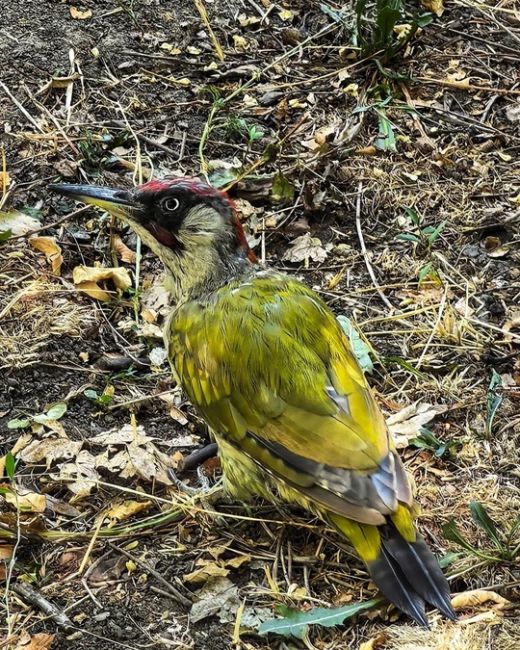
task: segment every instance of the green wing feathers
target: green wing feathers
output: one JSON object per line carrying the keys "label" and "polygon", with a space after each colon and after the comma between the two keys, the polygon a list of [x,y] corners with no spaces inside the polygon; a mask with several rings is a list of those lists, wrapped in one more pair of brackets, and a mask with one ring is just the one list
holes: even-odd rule
{"label": "green wing feathers", "polygon": [[[225,473],[237,477],[240,463],[245,481],[252,469],[273,483],[282,497],[305,505],[350,539],[382,591],[412,617],[424,624],[424,599],[452,615],[446,595],[450,592],[434,557],[414,529],[411,510],[413,499],[406,473],[390,439],[383,416],[376,404],[347,339],[332,313],[316,294],[296,280],[271,272],[262,272],[219,288],[208,300],[185,303],[174,313],[165,336],[173,369],[189,397],[220,440]],[[405,562],[419,575],[418,586],[399,564]]]}

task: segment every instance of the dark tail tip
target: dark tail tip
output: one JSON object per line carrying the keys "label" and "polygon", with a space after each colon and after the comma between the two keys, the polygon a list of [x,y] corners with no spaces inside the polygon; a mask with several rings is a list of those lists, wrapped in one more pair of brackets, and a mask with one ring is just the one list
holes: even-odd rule
{"label": "dark tail tip", "polygon": [[368,569],[373,580],[384,595],[401,610],[423,627],[429,628],[429,624],[425,612],[425,604],[424,600],[411,586],[401,568],[383,546],[381,552],[377,559],[367,564]]}
{"label": "dark tail tip", "polygon": [[393,526],[389,526],[384,532],[383,539],[383,546],[394,562],[399,566],[412,589],[425,601],[437,608],[443,615],[452,620],[457,620],[457,616],[451,605],[451,598],[449,585],[435,557],[426,544],[423,538],[418,534],[415,542],[411,543],[406,541]]}

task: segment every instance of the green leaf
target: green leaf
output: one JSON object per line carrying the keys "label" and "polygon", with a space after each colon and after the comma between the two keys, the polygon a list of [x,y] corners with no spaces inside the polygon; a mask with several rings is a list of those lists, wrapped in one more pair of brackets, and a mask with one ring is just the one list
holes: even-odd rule
{"label": "green leaf", "polygon": [[65,414],[67,410],[67,406],[66,402],[58,402],[51,407],[47,412],[48,418],[52,420],[57,420],[61,418]]}
{"label": "green leaf", "polygon": [[36,423],[44,424],[45,422],[58,420],[64,415],[67,410],[67,404],[64,402],[58,402],[49,408],[47,412],[43,414],[38,414],[32,418]]}
{"label": "green leaf", "polygon": [[426,12],[415,17],[413,22],[419,27],[423,28],[424,27],[432,23],[434,19],[434,17],[432,13],[430,13]]}
{"label": "green leaf", "polygon": [[5,457],[5,472],[8,478],[12,480],[14,479],[15,473],[16,461],[11,451],[9,451]]}
{"label": "green leaf", "polygon": [[452,519],[442,527],[444,537],[448,540],[456,543],[460,546],[464,548],[473,554],[477,552],[476,550],[464,536],[460,533],[454,520]]}
{"label": "green leaf", "polygon": [[423,232],[428,235],[427,238],[429,246],[432,246],[446,225],[446,221],[442,221],[436,228],[430,227],[423,229]]}
{"label": "green leaf", "polygon": [[433,263],[429,261],[425,266],[421,268],[418,274],[418,283],[420,284],[426,278],[434,271]]}
{"label": "green leaf", "polygon": [[272,197],[275,201],[290,201],[294,198],[295,190],[294,185],[288,180],[284,174],[280,171],[274,177],[271,191]]}
{"label": "green leaf", "polygon": [[493,542],[497,549],[503,553],[505,549],[503,544],[499,536],[498,531],[493,521],[489,516],[484,506],[480,503],[475,501],[470,501],[470,509],[472,517],[477,524],[484,530],[489,539]]}
{"label": "green leaf", "polygon": [[0,231],[0,242],[3,242],[9,240],[12,235],[12,231],[8,229],[9,230],[4,231]]}
{"label": "green leaf", "polygon": [[379,133],[377,138],[375,139],[374,144],[377,149],[384,151],[396,151],[396,143],[395,136],[392,125],[386,116],[385,112],[381,110],[378,110]]}
{"label": "green leaf", "polygon": [[90,389],[86,389],[83,394],[86,397],[89,399],[96,400],[98,397],[98,393],[94,390]]}
{"label": "green leaf", "polygon": [[486,404],[487,408],[486,427],[486,432],[489,437],[492,432],[492,427],[495,416],[503,400],[502,394],[498,393],[496,389],[502,387],[502,377],[492,368],[492,374],[488,390]]}
{"label": "green leaf", "polygon": [[30,420],[26,418],[22,419],[16,419],[10,420],[7,424],[7,428],[10,429],[19,429],[28,427],[30,424]]}
{"label": "green leaf", "polygon": [[419,243],[421,239],[417,236],[413,234],[409,233],[400,233],[394,237],[397,240],[410,241],[415,243]]}
{"label": "green leaf", "polygon": [[404,211],[406,215],[410,220],[413,225],[418,226],[420,225],[421,221],[421,217],[417,211],[413,208],[406,206],[405,205],[404,210]]}
{"label": "green leaf", "polygon": [[392,363],[396,363],[404,369],[412,374],[417,377],[421,378],[425,378],[426,376],[425,374],[419,371],[410,363],[404,359],[397,357],[383,357],[383,361],[386,365],[387,362]]}
{"label": "green leaf", "polygon": [[306,612],[291,609],[284,606],[280,607],[278,611],[282,612],[283,618],[271,619],[262,623],[259,628],[259,634],[264,635],[269,633],[287,637],[292,636],[301,639],[307,634],[309,625],[319,625],[323,627],[331,627],[342,624],[346,619],[373,608],[383,601],[381,598],[375,598],[370,600],[338,608],[314,608]]}
{"label": "green leaf", "polygon": [[438,559],[439,566],[443,569],[447,568],[450,565],[455,561],[461,557],[462,553],[454,552],[447,552],[445,555]]}
{"label": "green leaf", "polygon": [[370,349],[360,336],[357,330],[346,316],[340,314],[337,319],[344,332],[347,334],[355,356],[364,373],[372,373],[374,366],[370,354]]}
{"label": "green leaf", "polygon": [[37,219],[41,221],[43,220],[43,213],[41,209],[29,206],[25,206],[19,209],[19,211],[35,219]]}

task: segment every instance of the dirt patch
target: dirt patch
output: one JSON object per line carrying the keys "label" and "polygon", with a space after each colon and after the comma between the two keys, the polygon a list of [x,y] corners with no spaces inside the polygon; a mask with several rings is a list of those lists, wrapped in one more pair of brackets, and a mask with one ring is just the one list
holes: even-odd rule
{"label": "dirt patch", "polygon": [[[486,562],[497,550],[470,516],[469,502],[482,502],[504,536],[520,507],[518,463],[520,369],[518,361],[519,233],[518,18],[512,5],[452,3],[382,70],[352,46],[353,10],[317,3],[207,2],[209,22],[226,58],[219,62],[211,36],[192,3],[87,1],[82,4],[14,1],[3,7],[0,18],[0,143],[5,156],[3,210],[28,209],[62,249],[62,272],[55,277],[44,255],[18,236],[0,244],[0,456],[13,448],[24,434],[40,440],[63,434],[76,443],[132,423],[140,425],[161,452],[173,458],[208,441],[205,427],[173,385],[168,368],[157,352],[167,306],[151,290],[160,285],[158,261],[144,248],[138,265],[121,262],[111,244],[116,233],[131,251],[138,245],[132,232],[93,211],[68,218],[73,206],[47,192],[49,182],[99,182],[124,186],[166,173],[197,175],[205,170],[216,184],[231,182],[250,242],[268,264],[298,275],[359,327],[376,363],[371,381],[388,415],[417,400],[447,408],[429,425],[437,441],[408,446],[401,453],[418,486],[422,531],[438,555],[457,551],[448,566],[454,591],[491,587],[514,604],[461,638],[466,647],[504,650],[518,646],[518,557]],[[236,602],[258,621],[240,635],[240,648],[286,647],[282,641],[261,639],[253,630],[280,603],[301,607],[345,604],[373,594],[362,566],[331,532],[301,513],[181,496],[174,487],[102,470],[103,484],[79,499],[56,476],[56,463],[42,462],[17,467],[18,486],[53,499],[54,507],[25,521],[12,579],[27,579],[72,620],[75,630],[65,630],[13,591],[9,598],[13,638],[45,631],[56,635],[52,648],[134,648],[148,646],[210,649],[231,648],[238,608],[192,623],[189,604],[175,597],[157,574],[191,601],[200,597],[201,584],[186,583],[186,576],[206,563],[217,565],[236,588]],[[339,628],[311,630],[314,645],[321,648],[353,647],[385,630],[388,646],[438,648],[442,640],[459,647],[436,617],[431,632],[418,635],[385,606]],[[75,290],[71,271],[78,265],[126,266],[139,286],[102,304]],[[64,400],[68,408],[54,431],[45,425],[15,429],[8,423],[43,413]],[[99,516],[123,500],[151,501],[147,510],[113,523],[117,536]],[[442,525],[453,518],[480,557],[443,537]],[[12,545],[16,521],[12,504],[1,515],[0,540]],[[307,258],[295,260],[296,238],[309,236]],[[212,483],[219,476],[211,462],[206,468]],[[35,541],[41,528],[51,536]]]}

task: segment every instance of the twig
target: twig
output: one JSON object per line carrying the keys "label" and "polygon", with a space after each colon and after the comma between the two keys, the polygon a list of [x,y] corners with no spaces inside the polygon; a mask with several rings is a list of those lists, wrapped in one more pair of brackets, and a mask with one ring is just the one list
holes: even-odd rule
{"label": "twig", "polygon": [[27,583],[18,582],[10,586],[12,590],[33,605],[37,607],[52,619],[57,625],[61,627],[74,629],[74,625],[67,615],[56,606],[48,600],[38,591],[31,585]]}
{"label": "twig", "polygon": [[202,0],[194,0],[194,3],[204,24],[208,31],[216,53],[218,58],[222,63],[225,59],[224,54],[221,46],[210,24],[206,9],[204,5]]}
{"label": "twig", "polygon": [[520,90],[512,89],[496,88],[494,87],[477,85],[467,84],[462,81],[453,81],[438,79],[427,77],[417,77],[413,79],[425,83],[438,85],[466,91],[485,92],[491,92],[496,94],[520,96]]}
{"label": "twig", "polygon": [[49,224],[47,224],[36,229],[20,235],[12,236],[10,239],[10,241],[21,238],[28,238],[35,234],[40,232],[46,230],[50,229],[62,224],[66,221],[75,217],[85,212],[91,208],[91,206],[84,206],[64,216],[58,220]]}
{"label": "twig", "polygon": [[143,560],[134,556],[127,551],[108,541],[108,545],[114,550],[125,556],[141,567],[163,585],[170,595],[174,596],[175,599],[186,607],[191,607],[192,601],[183,594],[169,582],[156,570]]}
{"label": "twig", "polygon": [[0,80],[0,86],[30,123],[36,128],[36,130],[45,135],[44,131],[22,105],[14,96],[10,91],[3,81]]}
{"label": "twig", "polygon": [[355,218],[356,228],[362,252],[367,270],[373,283],[374,287],[384,303],[388,307],[392,310],[394,310],[394,308],[381,289],[369,260],[361,227],[361,207],[362,185],[361,180],[358,185],[358,189],[356,203],[356,216]]}

